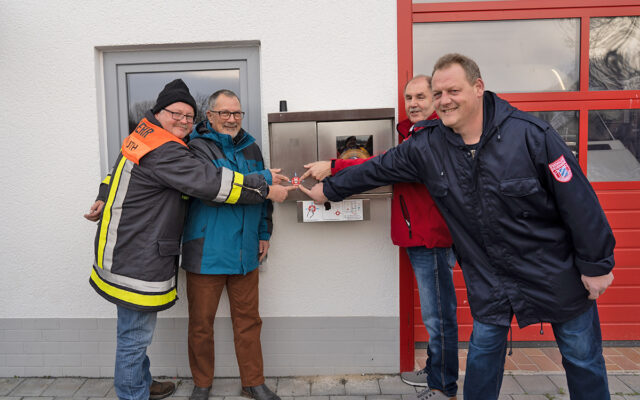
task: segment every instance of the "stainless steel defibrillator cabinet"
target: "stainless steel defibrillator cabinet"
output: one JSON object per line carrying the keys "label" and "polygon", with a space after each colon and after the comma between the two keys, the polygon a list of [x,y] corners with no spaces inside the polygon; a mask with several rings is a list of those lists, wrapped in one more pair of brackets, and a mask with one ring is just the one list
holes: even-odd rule
{"label": "stainless steel defibrillator cabinet", "polygon": [[[315,161],[337,158],[366,158],[380,154],[395,144],[394,124],[395,110],[391,108],[370,109],[339,110],[300,112],[282,112],[268,114],[270,153],[270,164],[272,168],[281,168],[284,175],[291,177],[300,177],[306,170],[303,165]],[[335,211],[328,213],[324,210],[314,209],[313,217],[319,218],[318,212],[323,211],[326,216],[337,218],[327,220],[350,220],[338,217],[353,211],[355,216],[362,214],[363,219],[368,219],[369,200],[378,197],[389,197],[391,193],[391,186],[384,186],[349,198],[349,200],[363,200],[344,204],[336,204],[332,206]],[[305,218],[313,208],[308,204],[310,199],[300,191],[290,192],[287,201],[296,201],[303,204],[298,204],[298,219],[302,222],[317,222]],[[302,184],[309,188],[318,182],[312,178],[307,178]]]}

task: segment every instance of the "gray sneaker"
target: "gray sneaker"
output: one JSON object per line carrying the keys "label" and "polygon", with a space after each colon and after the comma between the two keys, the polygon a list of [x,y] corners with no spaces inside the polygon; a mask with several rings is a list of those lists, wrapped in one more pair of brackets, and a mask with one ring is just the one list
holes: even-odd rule
{"label": "gray sneaker", "polygon": [[409,395],[404,399],[411,400],[447,400],[456,399],[456,397],[451,397],[451,398],[447,396],[442,392],[438,390],[432,390],[428,388],[424,390],[413,395]]}
{"label": "gray sneaker", "polygon": [[427,374],[424,369],[423,370],[408,372],[402,372],[400,376],[402,381],[405,383],[413,386],[428,387],[427,378]]}

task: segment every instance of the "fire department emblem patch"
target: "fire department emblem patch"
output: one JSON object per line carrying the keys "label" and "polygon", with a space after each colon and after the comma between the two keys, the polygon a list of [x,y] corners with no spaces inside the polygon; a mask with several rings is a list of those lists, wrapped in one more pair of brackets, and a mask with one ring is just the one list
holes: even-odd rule
{"label": "fire department emblem patch", "polygon": [[569,166],[564,157],[565,156],[560,156],[558,159],[548,165],[549,168],[555,179],[560,182],[567,182],[571,180],[572,176],[572,172]]}

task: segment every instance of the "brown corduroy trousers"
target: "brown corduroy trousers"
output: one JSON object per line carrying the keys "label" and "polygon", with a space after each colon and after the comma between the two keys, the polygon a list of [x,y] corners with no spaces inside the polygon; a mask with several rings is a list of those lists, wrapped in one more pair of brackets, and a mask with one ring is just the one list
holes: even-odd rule
{"label": "brown corduroy trousers", "polygon": [[223,289],[226,285],[229,299],[233,330],[236,356],[239,368],[242,386],[257,386],[264,383],[263,364],[260,336],[262,323],[259,313],[259,271],[256,269],[246,275],[212,275],[198,274],[187,272],[187,290],[189,317],[188,332],[188,351],[190,367],[195,386],[202,387],[208,387],[212,385],[214,374],[214,319]]}

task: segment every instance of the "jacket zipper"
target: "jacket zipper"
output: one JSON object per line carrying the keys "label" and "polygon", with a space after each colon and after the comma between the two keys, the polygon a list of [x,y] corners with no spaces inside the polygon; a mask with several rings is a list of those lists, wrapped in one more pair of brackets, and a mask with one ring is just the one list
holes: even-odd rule
{"label": "jacket zipper", "polygon": [[404,220],[407,226],[409,233],[409,237],[411,240],[412,236],[411,223],[409,213],[406,204],[402,195],[401,196],[400,194],[399,199]]}

